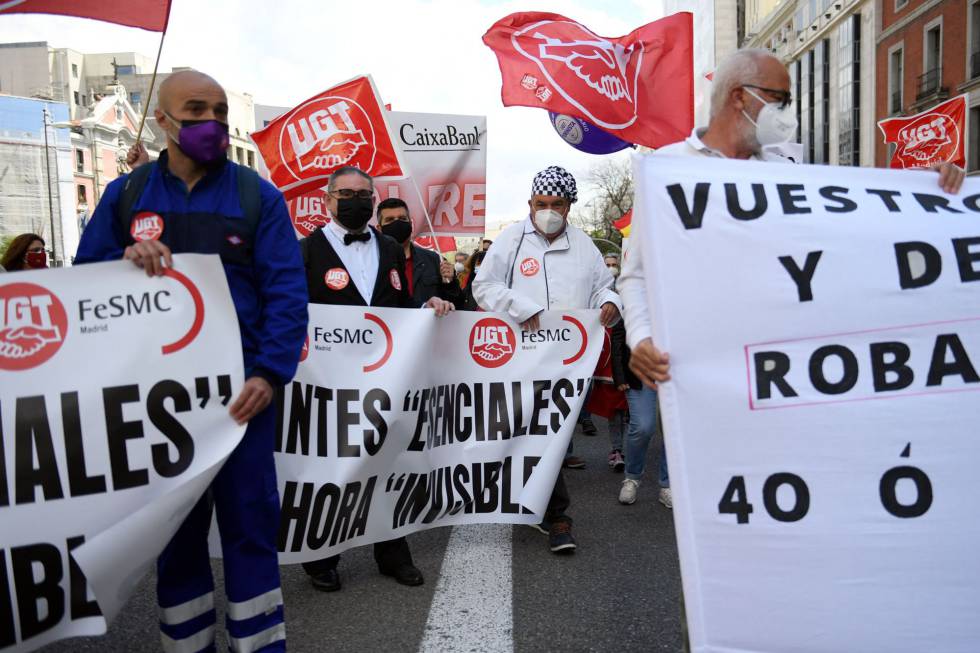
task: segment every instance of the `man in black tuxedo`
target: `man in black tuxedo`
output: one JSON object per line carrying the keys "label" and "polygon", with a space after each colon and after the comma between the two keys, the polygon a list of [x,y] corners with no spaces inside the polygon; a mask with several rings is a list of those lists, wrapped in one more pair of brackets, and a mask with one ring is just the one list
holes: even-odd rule
{"label": "man in black tuxedo", "polygon": [[[373,179],[357,168],[343,167],[333,173],[327,186],[328,194],[326,204],[332,219],[300,242],[306,271],[310,302],[321,304],[414,308],[421,306],[434,309],[439,317],[454,309],[454,305],[434,296],[423,303],[416,302],[409,292],[405,272],[405,258],[402,247],[393,239],[378,232],[367,224],[373,213]],[[414,565],[406,539],[402,537],[374,544],[374,554],[380,573],[393,577],[403,585],[421,585],[424,581],[422,574]],[[341,589],[341,581],[337,570],[339,555],[302,565],[316,589],[329,592]]]}
{"label": "man in black tuxedo", "polygon": [[389,198],[379,203],[377,207],[378,224],[382,233],[391,237],[402,245],[406,262],[405,272],[409,291],[415,301],[421,304],[434,296],[453,303],[458,310],[462,308],[462,293],[452,265],[435,252],[420,247],[412,242],[413,226],[407,204],[399,198]]}

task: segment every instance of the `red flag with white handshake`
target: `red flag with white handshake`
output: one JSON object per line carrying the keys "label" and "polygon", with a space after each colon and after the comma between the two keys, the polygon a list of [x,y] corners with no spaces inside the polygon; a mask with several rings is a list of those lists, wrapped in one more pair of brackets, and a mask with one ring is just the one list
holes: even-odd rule
{"label": "red flag with white handshake", "polygon": [[923,168],[947,161],[961,167],[966,166],[966,154],[965,150],[967,95],[961,95],[913,116],[889,118],[878,122],[886,143],[894,143],[896,148],[889,167],[902,169]]}
{"label": "red flag with white handshake", "polygon": [[269,171],[272,182],[290,199],[324,186],[332,172],[343,166],[354,166],[376,178],[401,178],[406,176],[405,168],[400,159],[400,153],[390,133],[378,95],[370,76],[361,76],[320,93],[279,117],[263,129],[252,133],[252,139],[257,146]]}
{"label": "red flag with white handshake", "polygon": [[693,89],[693,45],[692,14],[683,12],[652,22],[621,37],[609,38],[599,36],[581,24],[561,15],[538,12],[513,13],[495,23],[482,38],[497,56],[503,80],[502,104],[535,107],[582,118],[625,141],[655,148],[687,138],[694,124]]}
{"label": "red flag with white handshake", "polygon": [[88,18],[140,28],[151,31],[165,31],[170,13],[170,0],[0,0],[0,14],[9,13],[45,13]]}

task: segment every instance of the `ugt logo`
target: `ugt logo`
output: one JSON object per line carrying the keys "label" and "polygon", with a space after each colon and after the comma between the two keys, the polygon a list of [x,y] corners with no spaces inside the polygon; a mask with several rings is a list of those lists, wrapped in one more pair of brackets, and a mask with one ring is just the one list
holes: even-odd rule
{"label": "ugt logo", "polygon": [[637,83],[643,56],[643,44],[639,42],[626,47],[597,35],[578,23],[570,21],[543,20],[512,34],[511,41],[515,50],[534,63],[547,79],[551,87],[595,124],[606,129],[623,129],[634,123],[637,117]]}
{"label": "ugt logo", "polygon": [[283,125],[279,139],[280,156],[287,169],[298,180],[330,172],[342,166],[351,165],[366,171],[373,168],[376,146],[376,138],[371,120],[364,108],[352,99],[340,96],[328,96],[314,99],[296,108]]}
{"label": "ugt logo", "polygon": [[487,368],[496,368],[505,364],[513,357],[516,346],[516,337],[512,328],[505,322],[497,318],[488,317],[480,320],[473,325],[469,338],[469,345],[470,353],[476,363]]}
{"label": "ugt logo", "polygon": [[140,212],[134,216],[131,222],[131,235],[134,241],[139,242],[149,240],[159,240],[164,230],[164,223],[161,216],[152,212]]}
{"label": "ugt logo", "polygon": [[64,307],[59,298],[42,286],[30,283],[14,283],[0,286],[0,370],[20,371],[33,368],[52,358],[62,346],[66,335],[68,322]]}
{"label": "ugt logo", "polygon": [[960,142],[959,130],[957,124],[950,116],[940,113],[931,113],[922,116],[901,129],[898,136],[899,149],[896,155],[906,167],[924,166],[936,161],[950,160],[958,150]]}

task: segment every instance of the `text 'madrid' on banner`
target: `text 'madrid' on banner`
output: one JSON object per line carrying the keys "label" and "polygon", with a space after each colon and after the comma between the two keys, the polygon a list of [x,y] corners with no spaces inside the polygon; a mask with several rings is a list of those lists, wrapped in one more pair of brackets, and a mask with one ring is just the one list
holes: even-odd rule
{"label": "text 'madrid' on banner", "polygon": [[478,523],[540,523],[566,450],[603,341],[597,311],[544,312],[538,331],[523,331],[503,314],[460,311],[438,319],[432,311],[311,305],[308,342],[295,379],[279,397],[281,416],[276,455],[282,515],[279,544],[281,562],[296,563],[319,559],[351,548],[438,526]]}
{"label": "text 'madrid' on banner", "polygon": [[0,651],[29,651],[63,637],[102,634],[245,432],[228,416],[228,405],[243,385],[243,366],[236,314],[218,257],[178,255],[164,277],[151,278],[128,262],[101,263],[70,268],[0,275]]}
{"label": "text 'madrid' on banner", "polygon": [[969,179],[955,197],[939,191],[936,173],[655,156],[633,157],[637,196],[634,222],[635,256],[644,256],[656,343],[670,354],[672,380],[660,386],[691,647],[696,652],[975,651],[980,633],[975,607],[980,604],[980,505],[976,500],[976,461],[980,459],[980,182]]}

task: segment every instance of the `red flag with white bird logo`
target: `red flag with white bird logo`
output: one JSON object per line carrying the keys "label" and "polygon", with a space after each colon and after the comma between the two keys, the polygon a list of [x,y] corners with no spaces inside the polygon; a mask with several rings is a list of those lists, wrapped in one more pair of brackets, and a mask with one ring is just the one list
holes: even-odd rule
{"label": "red flag with white bird logo", "polygon": [[170,0],[0,0],[0,14],[9,13],[42,13],[81,17],[115,23],[140,28],[151,31],[165,31],[170,13]]}
{"label": "red flag with white bird logo", "polygon": [[686,138],[693,127],[693,34],[691,13],[682,12],[645,25],[622,37],[608,38],[599,36],[581,24],[561,15],[538,12],[523,12],[509,15],[493,25],[483,37],[483,42],[496,53],[501,71],[503,104],[543,108],[553,112],[579,117],[625,141],[656,148]]}
{"label": "red flag with white bird logo", "polygon": [[288,200],[325,186],[331,174],[340,167],[353,166],[376,178],[401,178],[406,175],[399,151],[390,133],[382,105],[369,76],[362,76],[322,92],[282,115],[261,130],[252,133],[252,139],[256,144],[269,171],[271,181],[282,191]]}

